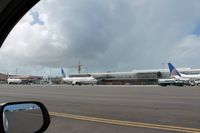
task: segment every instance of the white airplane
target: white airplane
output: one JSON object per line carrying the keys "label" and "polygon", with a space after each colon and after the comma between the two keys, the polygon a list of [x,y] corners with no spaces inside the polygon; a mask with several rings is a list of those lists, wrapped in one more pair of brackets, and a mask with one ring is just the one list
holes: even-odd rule
{"label": "white airplane", "polygon": [[178,79],[182,79],[185,80],[183,79],[188,80],[200,80],[200,74],[185,74],[181,73],[170,63],[168,63],[168,65],[170,72],[170,76],[175,78]]}
{"label": "white airplane", "polygon": [[68,83],[72,84],[73,85],[89,84],[93,85],[97,83],[97,80],[93,77],[92,76],[88,77],[70,77],[66,76],[66,75],[63,69],[61,69],[62,77],[62,81]]}
{"label": "white airplane", "polygon": [[31,77],[29,76],[17,75],[9,76],[8,74],[7,83],[10,84],[29,84],[30,82],[29,78]]}
{"label": "white airplane", "polygon": [[7,81],[8,84],[18,84],[22,83],[22,80],[20,79],[12,78],[8,78]]}

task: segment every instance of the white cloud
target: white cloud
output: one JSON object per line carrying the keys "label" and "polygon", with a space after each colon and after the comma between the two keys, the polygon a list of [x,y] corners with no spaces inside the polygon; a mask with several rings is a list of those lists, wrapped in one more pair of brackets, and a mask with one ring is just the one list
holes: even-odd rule
{"label": "white cloud", "polygon": [[200,1],[196,0],[191,1],[185,0],[150,0],[95,0],[81,0],[77,1],[69,0],[44,0],[39,2],[37,6],[32,9],[33,12],[39,12],[39,18],[45,25],[34,24],[30,25],[33,20],[32,16],[28,13],[13,30],[0,51],[0,59],[6,61],[0,64],[0,68],[22,66],[26,66],[33,67],[37,66],[50,67],[65,67],[74,66],[80,60],[89,70],[96,71],[118,70],[123,71],[130,70],[136,68],[155,68],[162,67],[160,63],[172,61],[181,65],[188,64],[193,66],[200,67],[200,63],[197,62],[198,58],[198,53],[200,48],[198,35],[193,35],[193,32],[200,23]]}
{"label": "white cloud", "polygon": [[200,48],[200,36],[196,35],[189,35],[187,36],[181,40],[180,41],[175,47],[174,46],[171,52],[171,57],[169,57],[173,60],[178,62],[178,64],[189,67],[198,67],[199,69],[198,65],[200,65],[198,61]]}

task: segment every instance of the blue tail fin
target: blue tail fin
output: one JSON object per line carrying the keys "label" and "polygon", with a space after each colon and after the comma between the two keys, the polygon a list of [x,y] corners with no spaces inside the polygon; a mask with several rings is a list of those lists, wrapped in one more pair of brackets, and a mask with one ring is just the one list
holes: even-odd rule
{"label": "blue tail fin", "polygon": [[62,77],[65,78],[66,76],[66,75],[63,69],[61,68]]}
{"label": "blue tail fin", "polygon": [[177,76],[177,74],[180,78],[181,76],[181,74],[177,71],[179,70],[175,70],[177,69],[170,63],[168,63],[168,65],[170,72],[170,76]]}

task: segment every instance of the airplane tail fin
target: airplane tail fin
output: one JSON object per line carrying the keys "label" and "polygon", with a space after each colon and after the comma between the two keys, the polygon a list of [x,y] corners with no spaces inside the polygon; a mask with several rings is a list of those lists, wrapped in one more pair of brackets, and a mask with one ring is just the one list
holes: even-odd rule
{"label": "airplane tail fin", "polygon": [[170,72],[170,76],[177,76],[181,77],[181,75],[175,67],[170,63],[168,63],[168,65]]}
{"label": "airplane tail fin", "polygon": [[65,78],[66,76],[66,75],[63,69],[61,68],[62,77]]}

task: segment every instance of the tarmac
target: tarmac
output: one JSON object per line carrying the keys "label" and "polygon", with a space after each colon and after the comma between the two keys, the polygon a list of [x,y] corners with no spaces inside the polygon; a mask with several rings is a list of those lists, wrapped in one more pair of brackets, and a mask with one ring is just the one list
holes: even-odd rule
{"label": "tarmac", "polygon": [[27,101],[39,101],[45,104],[49,111],[51,116],[51,122],[50,126],[46,132],[51,133],[59,132],[60,133],[86,133],[90,132],[95,133],[128,133],[132,132],[141,133],[162,133],[175,132],[200,133],[200,87],[178,87],[172,86],[168,87],[150,86],[86,86],[84,85],[80,86],[58,85],[0,85],[0,102]]}

